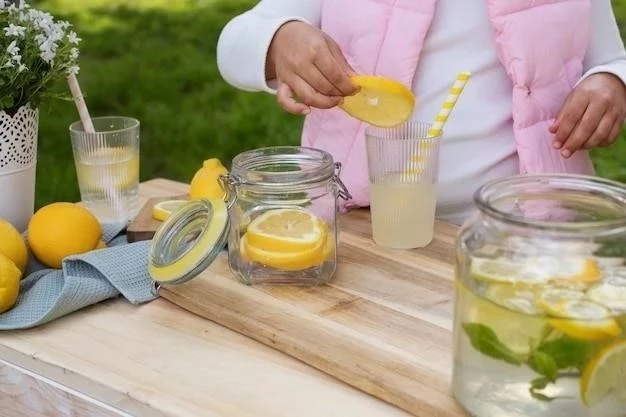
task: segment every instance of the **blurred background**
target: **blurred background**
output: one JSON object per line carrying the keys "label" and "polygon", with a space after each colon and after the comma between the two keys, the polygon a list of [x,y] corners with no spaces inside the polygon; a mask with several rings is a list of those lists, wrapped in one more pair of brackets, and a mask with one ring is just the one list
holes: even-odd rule
{"label": "blurred background", "polygon": [[[256,0],[30,0],[30,4],[71,22],[82,39],[79,79],[92,115],[120,115],[136,117],[141,121],[141,180],[162,176],[188,183],[205,158],[219,157],[228,167],[233,156],[246,149],[277,144],[298,144],[302,119],[280,111],[270,95],[239,92],[225,83],[218,74],[215,56],[217,40],[221,29],[230,18],[255,4]],[[39,154],[37,176],[37,207],[55,201],[76,201],[80,200],[73,163],[68,127],[78,116],[72,101],[46,101],[40,109]],[[593,151],[593,156],[599,175],[626,182],[626,145],[623,138],[614,146],[606,150]],[[626,0],[614,0],[613,5],[622,33],[626,35]]]}

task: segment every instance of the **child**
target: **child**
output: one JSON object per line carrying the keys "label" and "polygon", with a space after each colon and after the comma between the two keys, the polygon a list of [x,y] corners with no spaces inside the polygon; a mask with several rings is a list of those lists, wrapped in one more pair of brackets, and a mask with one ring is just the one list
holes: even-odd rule
{"label": "child", "polygon": [[445,128],[440,154],[437,217],[461,224],[473,211],[473,193],[483,182],[520,173],[594,173],[587,149],[611,144],[620,133],[626,114],[626,54],[609,0],[261,0],[256,6],[227,23],[218,42],[218,66],[225,81],[242,90],[275,93],[280,106],[290,113],[306,115],[301,144],[327,150],[343,165],[342,177],[353,197],[343,208],[368,206],[368,182],[363,124],[336,107],[343,97],[357,92],[348,75],[355,73],[385,75],[410,86],[417,99],[413,120],[432,122],[458,72],[469,71],[473,74]]}

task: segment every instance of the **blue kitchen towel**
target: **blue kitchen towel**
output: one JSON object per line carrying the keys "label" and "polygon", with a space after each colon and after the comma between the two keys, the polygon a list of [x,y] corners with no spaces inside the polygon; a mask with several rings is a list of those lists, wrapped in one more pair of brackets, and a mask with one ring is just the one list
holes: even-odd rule
{"label": "blue kitchen towel", "polygon": [[10,330],[32,328],[46,323],[99,302],[122,295],[125,299],[134,304],[138,304],[150,301],[156,298],[147,268],[150,241],[128,242],[124,233],[126,224],[116,225],[103,225],[103,240],[108,244],[107,248],[92,251],[85,254],[69,257],[64,260],[61,270],[45,268],[31,257],[26,272],[27,276],[21,282],[20,295],[14,308],[0,315],[0,330]]}

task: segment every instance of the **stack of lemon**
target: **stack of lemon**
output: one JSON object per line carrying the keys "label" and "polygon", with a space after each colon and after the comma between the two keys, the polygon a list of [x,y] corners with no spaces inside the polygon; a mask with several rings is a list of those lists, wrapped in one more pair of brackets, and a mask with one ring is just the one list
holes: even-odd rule
{"label": "stack of lemon", "polygon": [[250,222],[240,241],[240,250],[243,258],[274,269],[285,271],[298,271],[322,265],[332,254],[335,244],[334,234],[330,233],[328,224],[306,209],[298,208],[276,208],[263,213]]}
{"label": "stack of lemon", "polygon": [[14,306],[19,294],[20,281],[27,264],[28,254],[26,244],[21,234],[6,220],[0,219],[0,313],[7,311]]}

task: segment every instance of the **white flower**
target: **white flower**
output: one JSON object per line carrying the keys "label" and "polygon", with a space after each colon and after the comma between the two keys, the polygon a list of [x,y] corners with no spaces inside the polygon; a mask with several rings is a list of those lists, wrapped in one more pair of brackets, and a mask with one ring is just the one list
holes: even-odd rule
{"label": "white flower", "polygon": [[17,45],[17,43],[15,40],[11,42],[7,48],[7,52],[12,56],[19,54],[20,49]]}
{"label": "white flower", "polygon": [[70,31],[68,35],[67,36],[68,39],[71,44],[78,45],[79,43],[82,39],[78,37],[76,33],[74,31]]}
{"label": "white flower", "polygon": [[3,68],[13,68],[14,66],[14,64],[12,60],[10,58],[3,66]]}
{"label": "white flower", "polygon": [[69,75],[76,75],[78,74],[80,70],[79,66],[78,66],[75,65],[68,68],[67,73]]}
{"label": "white flower", "polygon": [[79,56],[79,50],[76,48],[71,48],[70,53],[70,57],[72,60],[76,60]]}
{"label": "white flower", "polygon": [[25,36],[26,28],[22,26],[17,26],[12,23],[7,27],[4,30],[6,36],[15,37],[21,37]]}
{"label": "white flower", "polygon": [[27,71],[28,69],[25,64],[20,64],[18,69],[18,73],[20,73],[24,71]]}
{"label": "white flower", "polygon": [[46,50],[41,52],[40,57],[47,63],[52,65],[52,62],[56,55],[57,54],[53,51],[49,50]]}

